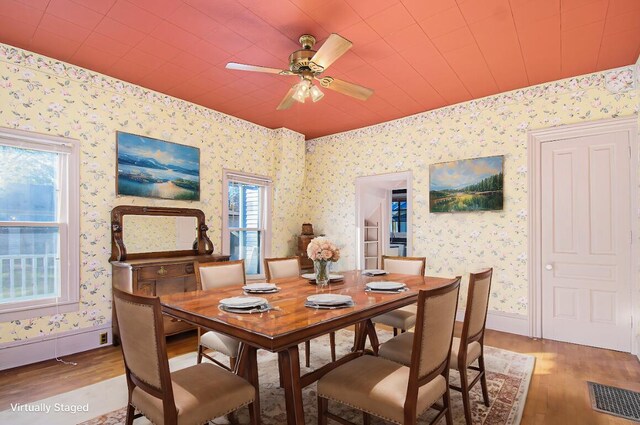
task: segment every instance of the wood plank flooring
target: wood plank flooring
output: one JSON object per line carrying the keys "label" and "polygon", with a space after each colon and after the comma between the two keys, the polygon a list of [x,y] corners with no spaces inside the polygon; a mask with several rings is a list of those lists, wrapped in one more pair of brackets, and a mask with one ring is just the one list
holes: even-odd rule
{"label": "wood plank flooring", "polygon": [[[630,421],[591,410],[586,380],[640,391],[640,363],[637,358],[629,354],[546,340],[533,340],[526,337],[494,331],[487,331],[486,340],[487,345],[536,356],[536,364],[522,421],[523,425],[607,424],[636,424]],[[77,362],[77,366],[66,365],[53,360],[0,372],[0,410],[8,409],[11,402],[28,403],[98,382],[124,373],[120,348],[111,346],[66,357],[63,360]],[[173,357],[195,350],[196,344],[195,332],[168,338],[169,357]],[[458,325],[457,334],[461,331]]]}

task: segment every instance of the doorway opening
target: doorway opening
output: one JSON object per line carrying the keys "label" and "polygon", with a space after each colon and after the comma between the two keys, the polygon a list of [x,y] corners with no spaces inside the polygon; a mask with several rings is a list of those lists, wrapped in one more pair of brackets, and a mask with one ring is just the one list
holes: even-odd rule
{"label": "doorway opening", "polygon": [[360,177],[356,178],[356,193],[357,269],[376,269],[381,268],[381,255],[402,256],[411,256],[411,240],[412,192],[411,181],[412,177],[410,172],[395,173]]}

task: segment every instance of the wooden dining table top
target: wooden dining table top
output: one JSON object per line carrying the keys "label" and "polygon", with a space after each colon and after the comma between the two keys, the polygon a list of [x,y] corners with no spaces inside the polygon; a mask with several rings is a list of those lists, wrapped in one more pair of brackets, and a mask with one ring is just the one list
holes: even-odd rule
{"label": "wooden dining table top", "polygon": [[[380,276],[365,276],[359,271],[340,272],[344,276],[344,280],[330,284],[324,290],[302,277],[271,280],[281,289],[278,293],[254,295],[265,298],[274,309],[260,313],[241,314],[226,312],[219,308],[220,299],[245,295],[241,285],[230,286],[214,290],[200,290],[161,296],[160,300],[165,314],[184,321],[231,336],[253,346],[275,352],[310,339],[345,327],[412,303],[416,301],[419,290],[438,288],[453,282],[454,278],[446,278],[397,274],[391,274]],[[306,297],[320,293],[327,293],[348,295],[352,297],[354,303],[352,307],[332,309],[318,309],[305,306]],[[394,293],[365,292],[365,284],[374,281],[392,281],[404,283],[408,289],[406,292]]]}

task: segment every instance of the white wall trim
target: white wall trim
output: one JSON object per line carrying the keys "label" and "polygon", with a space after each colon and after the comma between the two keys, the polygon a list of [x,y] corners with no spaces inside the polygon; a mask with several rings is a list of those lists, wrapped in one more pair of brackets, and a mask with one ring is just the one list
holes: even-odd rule
{"label": "white wall trim", "polygon": [[565,139],[612,132],[617,131],[626,131],[629,135],[631,154],[630,164],[631,218],[632,239],[631,248],[630,292],[632,321],[631,334],[631,349],[633,354],[639,354],[639,338],[634,335],[636,331],[635,324],[640,312],[636,306],[640,305],[637,276],[639,252],[636,233],[636,225],[638,217],[638,194],[636,180],[636,174],[639,167],[637,139],[637,115],[627,117],[601,120],[529,131],[528,136],[528,175],[529,197],[528,215],[529,225],[529,253],[528,257],[529,295],[528,315],[529,327],[529,337],[542,337],[542,326],[541,247],[539,235],[541,231],[541,184],[540,180],[541,150],[542,143]]}
{"label": "white wall trim", "polygon": [[365,222],[361,209],[361,203],[363,188],[368,184],[381,182],[391,180],[405,180],[407,192],[407,239],[406,256],[411,256],[413,253],[413,230],[412,226],[413,206],[413,197],[412,193],[413,175],[411,170],[401,172],[389,173],[357,177],[355,181],[355,215],[356,221],[355,225],[356,233],[356,269],[360,269],[364,268],[364,256],[362,248],[364,239],[364,234],[361,223]]}
{"label": "white wall trim", "polygon": [[[486,328],[493,330],[525,336],[529,336],[529,320],[528,316],[519,314],[502,312],[493,310],[489,310],[487,313]],[[464,321],[465,309],[458,309],[456,316],[456,320],[462,322]]]}
{"label": "white wall trim", "polygon": [[[112,342],[112,329],[111,322],[94,327],[72,330],[49,335],[35,337],[24,340],[7,342],[0,345],[0,370],[8,369],[81,352],[101,347],[109,346]],[[107,344],[100,345],[100,334],[107,332]]]}

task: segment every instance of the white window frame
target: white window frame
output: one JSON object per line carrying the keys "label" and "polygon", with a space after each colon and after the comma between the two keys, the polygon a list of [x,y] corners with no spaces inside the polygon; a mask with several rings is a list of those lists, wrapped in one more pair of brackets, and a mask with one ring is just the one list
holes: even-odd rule
{"label": "white window frame", "polygon": [[[233,228],[233,230],[239,230],[260,231],[262,234],[260,254],[260,261],[262,262],[264,258],[268,258],[271,254],[272,234],[272,213],[273,191],[272,179],[270,177],[254,174],[231,170],[223,169],[222,190],[222,252],[226,255],[230,255],[230,238],[228,202],[228,186],[230,181],[248,184],[260,185],[264,187],[262,203],[263,207],[260,228]],[[262,273],[255,275],[247,275],[253,278],[259,279],[265,277],[264,271],[262,266]]]}
{"label": "white window frame", "polygon": [[[54,297],[4,303],[0,304],[0,322],[71,312],[79,310],[80,264],[79,186],[80,188],[79,173],[80,161],[78,141],[66,138],[12,129],[0,128],[0,145],[10,146],[18,148],[60,153],[59,176],[59,188],[60,192],[58,220],[60,252],[60,281],[59,296]],[[10,222],[0,221],[0,226],[7,227],[20,227],[24,226],[37,227],[52,227],[51,223],[31,222]]]}

